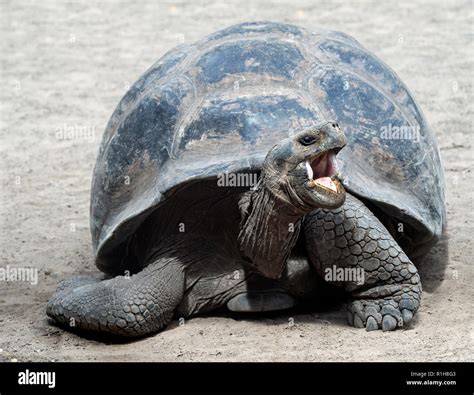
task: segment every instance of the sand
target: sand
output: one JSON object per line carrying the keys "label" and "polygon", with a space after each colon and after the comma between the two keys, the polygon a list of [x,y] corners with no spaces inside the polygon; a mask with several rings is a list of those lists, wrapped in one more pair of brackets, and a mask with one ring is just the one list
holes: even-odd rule
{"label": "sand", "polygon": [[[210,2],[98,1],[1,1],[1,38],[0,267],[29,267],[38,269],[38,283],[0,282],[0,360],[39,361],[461,361],[474,360],[473,302],[474,298],[473,243],[473,128],[473,1],[359,1],[351,2],[261,1]],[[209,33],[232,24],[251,20],[270,20],[294,23],[310,29],[322,28],[343,31],[352,35],[395,69],[414,94],[437,136],[445,168],[448,227],[445,235],[420,266],[424,291],[423,303],[414,324],[409,329],[386,333],[360,330],[347,326],[343,305],[328,311],[302,312],[289,311],[263,317],[209,316],[187,320],[181,326],[176,320],[163,332],[141,340],[123,344],[108,344],[82,338],[51,325],[45,314],[45,304],[60,280],[76,274],[95,273],[89,229],[89,199],[92,171],[102,132],[114,108],[129,86],[153,63],[168,50],[183,41],[194,41]]]}

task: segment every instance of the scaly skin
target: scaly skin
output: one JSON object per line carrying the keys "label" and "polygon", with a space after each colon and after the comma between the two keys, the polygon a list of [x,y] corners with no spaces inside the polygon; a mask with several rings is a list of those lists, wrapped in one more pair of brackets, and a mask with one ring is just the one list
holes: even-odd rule
{"label": "scaly skin", "polygon": [[347,193],[345,203],[342,207],[331,210],[317,210],[306,216],[304,226],[308,253],[319,274],[324,277],[327,270],[335,266],[341,268],[360,268],[364,270],[365,282],[361,285],[353,281],[346,281],[342,283],[346,290],[351,292],[352,300],[349,306],[348,318],[350,324],[356,327],[365,327],[368,331],[377,329],[392,330],[408,324],[419,307],[422,290],[420,279],[416,268],[393,238],[382,224],[361,201]]}
{"label": "scaly skin", "polygon": [[172,318],[173,312],[183,297],[184,279],[184,272],[177,261],[161,259],[151,264],[139,273],[129,277],[119,276],[109,280],[100,281],[90,276],[81,276],[66,280],[59,285],[58,290],[49,301],[47,307],[47,314],[63,325],[68,325],[72,328],[94,332],[103,332],[121,336],[136,337],[155,332],[165,327]]}

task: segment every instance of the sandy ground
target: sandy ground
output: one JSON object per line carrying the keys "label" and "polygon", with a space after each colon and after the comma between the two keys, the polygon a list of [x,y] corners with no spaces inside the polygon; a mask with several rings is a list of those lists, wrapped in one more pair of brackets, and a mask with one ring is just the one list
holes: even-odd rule
{"label": "sandy ground", "polygon": [[[473,152],[473,3],[469,1],[403,1],[307,2],[196,2],[108,1],[82,3],[47,0],[39,2],[1,0],[1,146],[0,161],[1,195],[0,267],[31,267],[39,269],[38,285],[21,282],[1,282],[0,290],[0,360],[39,361],[460,361],[474,359],[473,290]],[[193,41],[215,30],[246,20],[271,20],[295,23],[311,29],[322,28],[345,31],[355,37],[395,69],[413,92],[437,136],[444,162],[447,184],[448,229],[445,236],[420,266],[424,290],[424,300],[415,324],[409,329],[390,333],[368,332],[348,327],[342,305],[330,311],[306,312],[291,311],[258,318],[225,315],[196,318],[179,325],[175,321],[163,333],[127,344],[107,344],[81,338],[51,325],[45,315],[45,303],[60,280],[75,274],[95,272],[88,224],[91,175],[101,135],[112,112],[129,85],[159,57],[182,41]],[[64,130],[76,130],[77,138],[60,138]]]}

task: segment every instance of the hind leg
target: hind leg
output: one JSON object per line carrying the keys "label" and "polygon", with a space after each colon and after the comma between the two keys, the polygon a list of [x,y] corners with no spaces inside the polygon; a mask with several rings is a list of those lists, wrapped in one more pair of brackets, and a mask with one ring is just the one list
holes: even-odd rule
{"label": "hind leg", "polygon": [[233,258],[228,256],[221,255],[208,246],[208,250],[213,250],[213,254],[187,268],[186,273],[186,288],[183,299],[176,311],[184,317],[189,317],[197,314],[211,311],[224,306],[234,312],[259,312],[281,310],[290,308],[297,304],[297,300],[311,293],[314,288],[314,277],[306,260],[302,262],[289,259],[288,268],[281,280],[269,280],[250,270],[245,269],[245,263],[237,257]]}
{"label": "hind leg", "polygon": [[296,305],[296,299],[292,296],[275,281],[271,281],[260,276],[255,275],[247,281],[245,289],[242,289],[242,292],[231,298],[227,303],[228,309],[234,312],[260,312],[282,310],[290,308]]}
{"label": "hind leg", "polygon": [[109,280],[99,281],[89,276],[81,276],[67,280],[60,284],[57,291],[49,301],[47,307],[47,315],[64,325],[87,331],[110,333],[116,335],[133,337],[146,335],[162,329],[169,323],[176,307],[182,299],[184,284],[184,272],[180,264],[173,260],[162,259],[151,264],[140,272],[130,277],[118,276]]}
{"label": "hind leg", "polygon": [[[382,329],[391,330],[408,324],[419,307],[422,290],[420,279],[416,268],[383,225],[361,201],[348,194],[344,206],[334,210],[318,210],[306,216],[304,226],[308,253],[319,274],[328,280],[339,282],[353,296],[349,308],[349,323],[357,327],[364,327],[368,330]],[[338,278],[338,273],[343,278]]]}
{"label": "hind leg", "polygon": [[306,256],[295,249],[290,256],[287,262],[286,267],[280,279],[276,280],[268,279],[256,273],[246,282],[245,287],[241,293],[237,295],[228,302],[227,306],[231,311],[240,312],[255,312],[272,311],[288,309],[303,301],[313,300],[316,296],[318,279],[314,269],[309,262]]}

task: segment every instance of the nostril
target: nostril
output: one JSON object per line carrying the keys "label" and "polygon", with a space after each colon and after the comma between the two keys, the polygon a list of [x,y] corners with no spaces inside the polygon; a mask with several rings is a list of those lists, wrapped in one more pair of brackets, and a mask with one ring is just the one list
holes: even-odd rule
{"label": "nostril", "polygon": [[334,128],[339,128],[339,125],[337,123],[333,123],[332,126]]}

